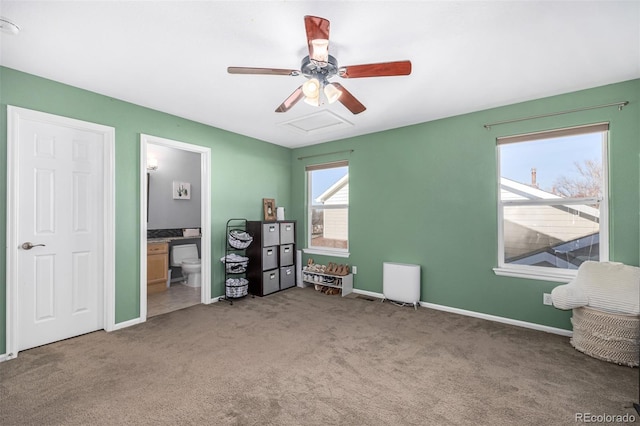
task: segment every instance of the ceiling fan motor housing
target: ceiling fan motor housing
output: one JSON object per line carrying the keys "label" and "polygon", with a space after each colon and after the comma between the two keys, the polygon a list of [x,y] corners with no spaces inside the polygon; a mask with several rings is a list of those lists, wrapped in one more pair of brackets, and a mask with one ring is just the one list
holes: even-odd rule
{"label": "ceiling fan motor housing", "polygon": [[311,60],[307,55],[302,61],[301,68],[301,72],[307,79],[316,78],[321,82],[325,82],[338,73],[338,64],[336,58],[328,54],[328,62],[322,62]]}

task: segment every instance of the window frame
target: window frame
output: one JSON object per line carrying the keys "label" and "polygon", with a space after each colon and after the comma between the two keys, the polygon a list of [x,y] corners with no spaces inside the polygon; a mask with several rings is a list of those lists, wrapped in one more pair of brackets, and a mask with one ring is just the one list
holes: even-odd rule
{"label": "window frame", "polygon": [[312,220],[313,210],[319,208],[323,210],[340,209],[347,208],[347,229],[349,229],[349,204],[313,205],[312,194],[312,180],[311,173],[315,171],[343,167],[347,167],[347,175],[349,176],[350,173],[348,160],[341,160],[310,165],[305,167],[306,189],[306,217],[307,221],[306,226],[306,248],[302,250],[306,254],[312,254],[348,258],[350,254],[349,250],[350,244],[348,232],[347,233],[347,249],[337,248],[324,248],[311,245],[312,237]]}
{"label": "window frame", "polygon": [[577,276],[577,269],[566,269],[527,265],[511,264],[505,264],[504,219],[504,207],[515,206],[558,205],[558,199],[540,200],[501,200],[501,175],[500,146],[508,143],[529,142],[567,136],[576,136],[581,134],[602,133],[601,149],[603,185],[602,190],[602,198],[592,197],[562,199],[562,204],[570,205],[583,204],[596,201],[600,203],[599,212],[599,262],[609,261],[609,187],[608,156],[610,136],[609,122],[570,127],[532,133],[501,137],[496,138],[497,200],[498,237],[497,258],[497,267],[492,269],[496,275],[556,282],[569,282]]}

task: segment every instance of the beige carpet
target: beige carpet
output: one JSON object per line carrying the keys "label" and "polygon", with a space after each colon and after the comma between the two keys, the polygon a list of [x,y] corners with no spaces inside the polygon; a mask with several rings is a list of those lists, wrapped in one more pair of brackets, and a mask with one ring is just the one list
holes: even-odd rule
{"label": "beige carpet", "polygon": [[416,311],[377,301],[324,295],[309,288],[295,288],[263,298],[246,298],[229,306],[226,302],[196,306],[152,318],[147,323],[110,333],[98,332],[22,352],[17,359],[0,364],[0,423],[4,425],[121,424],[353,425],[546,424],[575,424],[576,413],[638,416],[631,404],[638,396],[638,370],[593,359],[571,348],[569,338],[422,308]]}

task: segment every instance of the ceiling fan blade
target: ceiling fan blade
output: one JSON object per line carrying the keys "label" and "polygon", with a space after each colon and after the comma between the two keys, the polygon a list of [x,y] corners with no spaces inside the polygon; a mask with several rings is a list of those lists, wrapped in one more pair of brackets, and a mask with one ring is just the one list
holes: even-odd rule
{"label": "ceiling fan blade", "polygon": [[330,22],[324,18],[306,15],[304,18],[309,52],[309,58],[316,61],[326,63],[328,60],[328,51]]}
{"label": "ceiling fan blade", "polygon": [[412,67],[410,60],[406,60],[402,61],[389,62],[370,64],[346,66],[339,69],[339,75],[344,78],[358,78],[367,77],[390,76],[410,75]]}
{"label": "ceiling fan blade", "polygon": [[342,93],[338,99],[342,104],[354,114],[358,114],[366,110],[366,107],[361,103],[345,88],[341,84],[337,83],[331,83],[339,89]]}
{"label": "ceiling fan blade", "polygon": [[301,74],[299,70],[284,69],[266,68],[242,67],[228,67],[227,69],[228,73],[233,74],[251,74],[274,75],[281,75],[296,76]]}
{"label": "ceiling fan blade", "polygon": [[300,86],[274,111],[279,113],[286,112],[298,102],[305,97],[302,90],[302,86]]}

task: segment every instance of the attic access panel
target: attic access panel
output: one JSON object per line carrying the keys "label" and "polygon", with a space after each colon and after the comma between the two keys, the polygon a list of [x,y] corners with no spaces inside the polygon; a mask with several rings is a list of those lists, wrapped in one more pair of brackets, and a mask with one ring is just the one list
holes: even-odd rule
{"label": "attic access panel", "polygon": [[327,110],[323,110],[321,111],[280,123],[282,126],[297,132],[309,135],[313,135],[325,132],[336,130],[353,126],[354,124]]}

